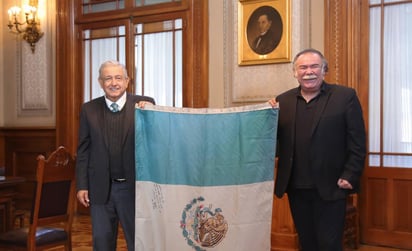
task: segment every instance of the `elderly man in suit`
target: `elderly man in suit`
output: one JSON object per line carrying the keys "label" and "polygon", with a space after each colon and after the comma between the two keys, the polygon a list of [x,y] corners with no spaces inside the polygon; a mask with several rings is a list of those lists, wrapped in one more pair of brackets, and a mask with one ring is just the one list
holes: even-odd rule
{"label": "elderly man in suit", "polygon": [[92,222],[93,250],[105,250],[116,251],[118,227],[119,221],[122,226],[129,251],[134,250],[135,228],[135,135],[134,119],[135,103],[144,106],[144,102],[155,103],[151,97],[130,95],[126,91],[129,81],[126,69],[123,65],[116,61],[108,61],[101,64],[98,80],[106,95],[83,104],[80,115],[79,141],[78,145],[76,170],[77,182],[77,197],[80,203],[86,207],[90,207]]}
{"label": "elderly man in suit", "polygon": [[273,105],[279,102],[278,147],[278,166],[275,190],[275,194],[280,198],[287,191],[293,219],[298,233],[300,243],[303,251],[342,251],[342,240],[343,236],[347,195],[358,190],[366,154],[366,135],[360,103],[354,90],[343,86],[329,84],[324,81],[324,76],[328,68],[327,61],[319,51],[312,49],[307,49],[298,53],[293,60],[294,75],[300,85],[284,93],[269,101]]}

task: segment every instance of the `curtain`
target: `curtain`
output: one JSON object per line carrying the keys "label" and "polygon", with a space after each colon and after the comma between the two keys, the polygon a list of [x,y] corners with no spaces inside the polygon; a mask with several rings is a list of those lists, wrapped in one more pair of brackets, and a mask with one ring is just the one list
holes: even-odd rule
{"label": "curtain", "polygon": [[136,92],[138,94],[150,96],[155,98],[157,104],[167,106],[182,107],[182,55],[182,42],[181,19],[171,22],[169,21],[162,23],[163,31],[148,33],[140,32],[144,29],[140,23],[136,27],[138,34],[135,38]]}
{"label": "curtain", "polygon": [[380,6],[371,8],[370,13],[370,51],[369,94],[369,147],[371,152],[383,154],[372,154],[369,160],[371,166],[396,167],[412,168],[412,80],[412,47],[412,31],[411,27],[412,21],[412,3],[403,3],[401,4],[384,6],[383,13]]}

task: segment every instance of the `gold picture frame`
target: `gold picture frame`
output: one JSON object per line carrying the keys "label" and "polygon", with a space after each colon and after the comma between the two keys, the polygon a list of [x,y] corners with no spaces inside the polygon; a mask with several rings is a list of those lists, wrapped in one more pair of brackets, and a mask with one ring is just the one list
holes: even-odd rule
{"label": "gold picture frame", "polygon": [[269,64],[276,63],[284,63],[291,62],[291,49],[290,0],[239,0],[238,7],[238,64],[242,66],[245,65]]}

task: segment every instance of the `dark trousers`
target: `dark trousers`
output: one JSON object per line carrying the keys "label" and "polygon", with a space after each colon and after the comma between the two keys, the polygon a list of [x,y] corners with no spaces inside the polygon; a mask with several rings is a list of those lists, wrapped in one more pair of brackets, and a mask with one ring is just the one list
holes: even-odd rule
{"label": "dark trousers", "polygon": [[342,242],[344,228],[346,205],[346,199],[327,201],[321,199],[316,189],[291,189],[288,193],[290,207],[295,226],[297,231],[302,251],[343,251]]}
{"label": "dark trousers", "polygon": [[102,205],[91,205],[92,230],[93,240],[93,250],[98,251],[116,251],[117,243],[119,221],[121,224],[129,251],[134,251],[135,229],[135,209],[134,186],[131,186],[125,182],[119,183],[114,182],[111,187],[110,198],[106,204]]}

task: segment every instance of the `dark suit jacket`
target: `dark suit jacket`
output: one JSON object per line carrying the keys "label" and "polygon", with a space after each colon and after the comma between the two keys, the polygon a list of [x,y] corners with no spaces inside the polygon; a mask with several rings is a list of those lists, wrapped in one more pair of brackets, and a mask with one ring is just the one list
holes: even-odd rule
{"label": "dark suit jacket", "polygon": [[[310,145],[306,146],[310,149],[310,165],[312,168],[315,185],[322,198],[326,200],[333,200],[345,198],[348,193],[357,191],[359,187],[360,179],[364,166],[364,162],[366,153],[366,136],[361,107],[355,92],[353,89],[337,85],[328,84],[324,82],[323,87],[324,92],[320,96],[312,125],[306,125],[312,127],[312,135]],[[278,197],[282,197],[287,190],[292,171],[294,156],[295,115],[296,113],[297,96],[300,92],[300,88],[294,88],[280,95],[276,98],[279,103],[278,146],[278,168],[275,189],[275,193]],[[340,177],[347,180],[354,186],[354,190],[345,190],[341,189],[337,186],[337,182]]]}
{"label": "dark suit jacket", "polygon": [[[76,175],[77,190],[89,190],[89,194],[90,202],[94,204],[103,204],[107,201],[109,194],[111,179],[110,181],[109,158],[107,143],[108,141],[104,132],[104,112],[107,107],[103,96],[83,104],[80,115],[79,141],[77,152]],[[128,94],[124,108],[126,113],[126,120],[124,121],[123,150],[123,161],[126,178],[131,187],[135,185],[135,129],[134,125],[135,117],[135,104],[141,101],[148,101],[154,103],[153,98],[142,96],[136,96]]]}

